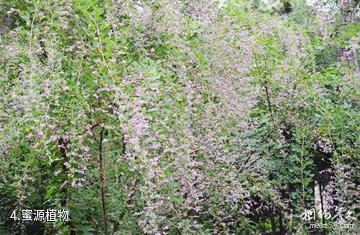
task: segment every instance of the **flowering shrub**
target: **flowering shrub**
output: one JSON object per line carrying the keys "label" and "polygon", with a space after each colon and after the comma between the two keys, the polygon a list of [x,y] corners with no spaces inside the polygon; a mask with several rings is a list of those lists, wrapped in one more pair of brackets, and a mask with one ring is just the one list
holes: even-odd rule
{"label": "flowering shrub", "polygon": [[[340,207],[353,215],[351,223],[358,226],[360,193],[359,178],[359,73],[358,66],[359,36],[357,23],[351,21],[335,36],[337,14],[326,17],[317,8],[294,3],[293,13],[286,15],[249,8],[252,2],[227,1],[219,5],[216,1],[179,1],[175,0],[123,1],[74,0],[54,1],[10,1],[1,4],[0,85],[0,166],[1,232],[5,234],[246,234],[274,233],[310,234],[313,230],[300,216],[305,209],[315,207],[318,213],[335,212]],[[30,209],[56,208],[69,210],[69,220],[57,222],[12,220],[10,216],[14,210]],[[337,228],[330,227],[322,231],[337,233]],[[321,217],[321,223],[331,223]]]}

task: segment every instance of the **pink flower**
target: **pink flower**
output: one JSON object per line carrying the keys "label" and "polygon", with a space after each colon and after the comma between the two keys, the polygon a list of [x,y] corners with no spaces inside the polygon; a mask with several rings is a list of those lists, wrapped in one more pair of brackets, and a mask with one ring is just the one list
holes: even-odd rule
{"label": "pink flower", "polygon": [[139,220],[138,224],[140,225],[138,226],[142,226],[146,224],[147,223],[143,220]]}
{"label": "pink flower", "polygon": [[42,131],[38,131],[37,133],[37,137],[40,138],[41,138],[45,135],[44,134]]}
{"label": "pink flower", "polygon": [[154,157],[156,158],[152,159],[151,164],[152,162],[152,166],[157,166],[158,162],[160,158],[158,157]]}
{"label": "pink flower", "polygon": [[63,92],[67,92],[69,89],[69,87],[67,86],[65,86],[62,88]]}

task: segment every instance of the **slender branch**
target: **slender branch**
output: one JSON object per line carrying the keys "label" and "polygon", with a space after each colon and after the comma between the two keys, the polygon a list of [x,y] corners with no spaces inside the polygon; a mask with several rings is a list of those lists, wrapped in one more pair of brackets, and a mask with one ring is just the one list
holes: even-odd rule
{"label": "slender branch", "polygon": [[266,80],[264,84],[265,89],[267,102],[269,111],[270,111],[270,112],[272,116],[273,110],[272,112],[272,107],[269,94],[268,86],[268,82]]}
{"label": "slender branch", "polygon": [[[67,168],[65,164],[66,163],[68,162],[67,151],[69,140],[67,140],[62,137],[58,140],[58,146],[61,154],[62,162],[62,169],[66,178],[67,178]],[[66,206],[67,202],[68,186],[66,183],[62,188],[61,191],[64,195],[61,201],[61,205],[64,206]]]}
{"label": "slender branch", "polygon": [[103,151],[103,147],[104,131],[104,127],[102,127],[100,132],[99,149],[99,154],[100,174],[99,173],[100,182],[101,200],[102,206],[104,223],[105,235],[108,235],[107,216],[106,204],[105,189],[105,172],[104,168]]}

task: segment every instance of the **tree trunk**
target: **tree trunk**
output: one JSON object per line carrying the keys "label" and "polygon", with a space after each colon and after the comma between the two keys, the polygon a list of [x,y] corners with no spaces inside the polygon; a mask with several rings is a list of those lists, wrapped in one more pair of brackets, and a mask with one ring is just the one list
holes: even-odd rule
{"label": "tree trunk", "polygon": [[315,209],[316,213],[322,213],[322,207],[321,202],[322,202],[320,190],[321,185],[320,184],[318,180],[315,180],[314,189],[315,205]]}

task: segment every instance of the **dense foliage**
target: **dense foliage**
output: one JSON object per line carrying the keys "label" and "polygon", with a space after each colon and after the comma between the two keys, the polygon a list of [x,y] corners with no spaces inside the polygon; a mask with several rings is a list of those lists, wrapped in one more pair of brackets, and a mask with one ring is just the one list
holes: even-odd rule
{"label": "dense foliage", "polygon": [[[0,0],[0,234],[271,234],[357,234],[360,229],[360,78],[359,62],[360,28],[357,0],[317,2],[312,5],[301,1],[274,1],[270,7],[263,1],[230,0],[221,2],[206,0],[181,1],[177,0],[62,0]],[[313,228],[301,216],[304,211],[312,208],[335,215],[341,207],[353,227],[344,229],[336,226]],[[12,220],[11,213],[26,209],[69,209],[69,221],[55,222]],[[342,224],[341,217],[330,219],[323,216],[316,219],[323,224]]]}

